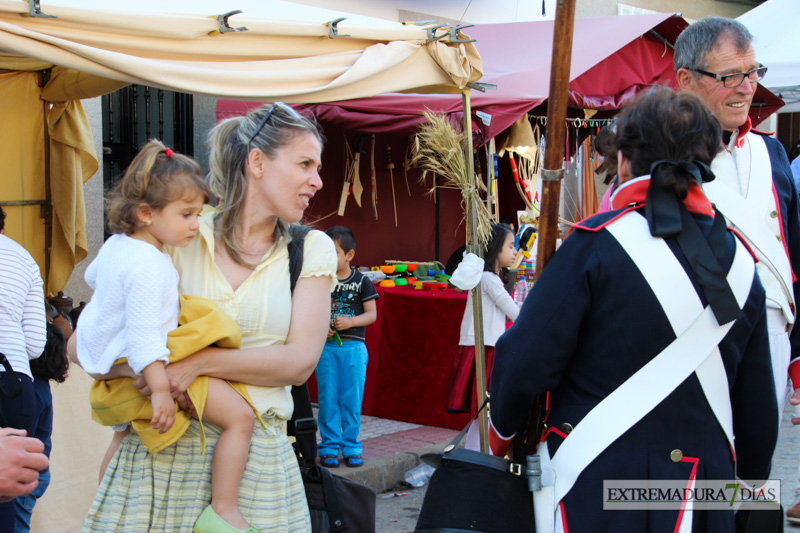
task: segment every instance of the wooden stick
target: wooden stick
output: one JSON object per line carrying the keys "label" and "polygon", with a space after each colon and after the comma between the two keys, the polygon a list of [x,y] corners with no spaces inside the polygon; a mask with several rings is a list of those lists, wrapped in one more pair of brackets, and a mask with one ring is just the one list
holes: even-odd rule
{"label": "wooden stick", "polygon": [[363,187],[360,178],[360,163],[361,155],[365,153],[363,146],[365,135],[361,134],[356,136],[355,145],[355,157],[353,173],[353,186],[352,190],[355,201],[359,208],[361,207],[361,199],[363,191]]}
{"label": "wooden stick", "polygon": [[[346,205],[347,200],[352,189],[352,174],[354,161],[349,161],[346,166],[343,184],[340,197],[339,207],[337,212],[338,216],[344,216]],[[346,158],[349,158],[351,155],[348,143],[345,141]]]}
{"label": "wooden stick", "polygon": [[[486,369],[483,323],[482,289],[480,284],[471,290],[472,298],[474,322],[475,357],[475,381],[477,396],[478,419],[480,442],[480,451],[484,453],[490,453],[488,437],[488,421],[487,410],[479,410],[487,396]],[[471,105],[469,92],[465,91],[462,95],[462,103],[464,115],[464,148],[467,174],[473,185],[477,186],[473,163]],[[474,197],[466,202],[467,240],[467,251],[482,257],[478,235],[478,207],[475,203],[481,200]]]}
{"label": "wooden stick", "polygon": [[317,223],[332,216],[337,214],[337,211],[332,211],[332,212],[327,215],[326,215],[314,220],[313,223]]}
{"label": "wooden stick", "polygon": [[395,189],[393,181],[393,173],[394,165],[391,158],[391,148],[388,143],[386,146],[387,170],[388,168],[390,176],[390,181],[392,193],[393,205],[394,219],[395,227],[399,226],[398,225],[397,218],[397,211],[396,202]]}
{"label": "wooden stick", "polygon": [[377,186],[374,151],[375,153],[375,136],[376,135],[372,134],[372,141],[370,161],[371,171],[371,183],[372,203],[374,218],[376,220],[378,220],[377,202]]}
{"label": "wooden stick", "polygon": [[408,144],[407,147],[406,156],[403,164],[404,174],[404,178],[407,191],[409,198],[411,195],[410,188],[408,180],[408,169],[410,165],[410,160],[409,156],[410,144]]}

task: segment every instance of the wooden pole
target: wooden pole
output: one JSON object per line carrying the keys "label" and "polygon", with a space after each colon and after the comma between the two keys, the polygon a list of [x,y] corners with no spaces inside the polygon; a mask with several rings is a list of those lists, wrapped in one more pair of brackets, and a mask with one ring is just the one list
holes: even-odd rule
{"label": "wooden pole", "polygon": [[535,279],[537,279],[555,251],[555,245],[558,234],[558,215],[560,199],[560,186],[564,171],[564,140],[566,133],[566,113],[570,76],[572,44],[574,30],[575,0],[558,0],[556,7],[550,85],[547,116],[546,147],[544,161],[542,195],[537,237],[538,243]]}
{"label": "wooden pole", "polygon": [[[475,362],[477,401],[478,410],[485,400],[487,390],[484,345],[481,287],[480,282],[472,291],[472,298],[474,322],[475,350]],[[468,90],[462,92],[464,145],[463,147],[468,176],[474,187],[477,187],[474,165],[472,142],[471,104]],[[467,251],[476,255],[482,256],[481,248],[478,242],[477,227],[477,206],[473,203],[481,200],[473,195],[471,200],[466,203],[467,239]],[[484,409],[478,416],[480,439],[480,448],[482,452],[489,453],[488,434],[488,419],[487,414]]]}
{"label": "wooden pole", "polygon": [[[535,279],[539,277],[555,251],[555,247],[558,231],[558,216],[561,180],[564,173],[564,141],[566,133],[566,112],[568,96],[575,9],[575,0],[558,0],[556,8],[551,70],[550,90],[548,104],[545,157],[542,174],[542,193],[537,233],[537,261]],[[542,395],[537,397],[531,406],[527,426],[524,431],[518,432],[513,444],[515,459],[522,461],[535,452],[539,442],[546,412],[546,396]]]}

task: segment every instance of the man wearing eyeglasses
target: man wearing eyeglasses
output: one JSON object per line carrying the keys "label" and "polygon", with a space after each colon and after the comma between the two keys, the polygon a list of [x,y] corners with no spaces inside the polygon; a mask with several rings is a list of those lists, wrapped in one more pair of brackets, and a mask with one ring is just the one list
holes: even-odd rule
{"label": "man wearing eyeglasses", "polygon": [[[768,69],[757,62],[750,32],[738,21],[717,17],[710,17],[701,20],[684,30],[675,43],[674,61],[679,88],[696,94],[707,104],[721,124],[723,132],[722,146],[711,167],[717,179],[703,186],[705,193],[727,220],[750,244],[758,258],[757,269],[760,279],[766,290],[770,349],[779,409],[783,406],[787,393],[787,374],[791,379],[796,391],[790,402],[800,402],[800,328],[794,328],[800,269],[800,222],[798,218],[798,198],[787,155],[779,141],[752,129],[748,114],[757,85]],[[800,504],[787,511],[788,520],[800,522]],[[800,418],[792,418],[794,424],[800,424]]]}

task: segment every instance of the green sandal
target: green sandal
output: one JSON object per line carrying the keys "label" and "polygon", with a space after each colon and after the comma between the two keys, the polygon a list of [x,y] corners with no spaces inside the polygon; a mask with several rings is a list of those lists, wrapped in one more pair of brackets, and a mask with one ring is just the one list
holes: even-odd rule
{"label": "green sandal", "polygon": [[252,526],[246,529],[242,529],[236,528],[228,523],[215,512],[210,503],[203,511],[196,521],[193,527],[193,533],[259,533],[260,530]]}

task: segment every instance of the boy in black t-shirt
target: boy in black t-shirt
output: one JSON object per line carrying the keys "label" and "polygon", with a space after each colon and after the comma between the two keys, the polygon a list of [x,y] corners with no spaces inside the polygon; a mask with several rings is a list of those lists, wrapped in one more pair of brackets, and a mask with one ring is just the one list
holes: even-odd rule
{"label": "boy in black t-shirt", "polygon": [[364,389],[368,356],[364,341],[365,327],[377,319],[376,305],[377,293],[371,281],[356,270],[351,269],[350,265],[355,253],[355,239],[350,229],[342,226],[334,226],[325,232],[334,241],[337,253],[337,274],[338,282],[332,293],[332,311],[329,335],[316,369],[316,377],[318,385],[320,443],[317,447],[321,465],[328,467],[339,467],[338,455],[341,449],[346,464],[350,467],[363,466],[362,446],[359,440],[361,407]]}

